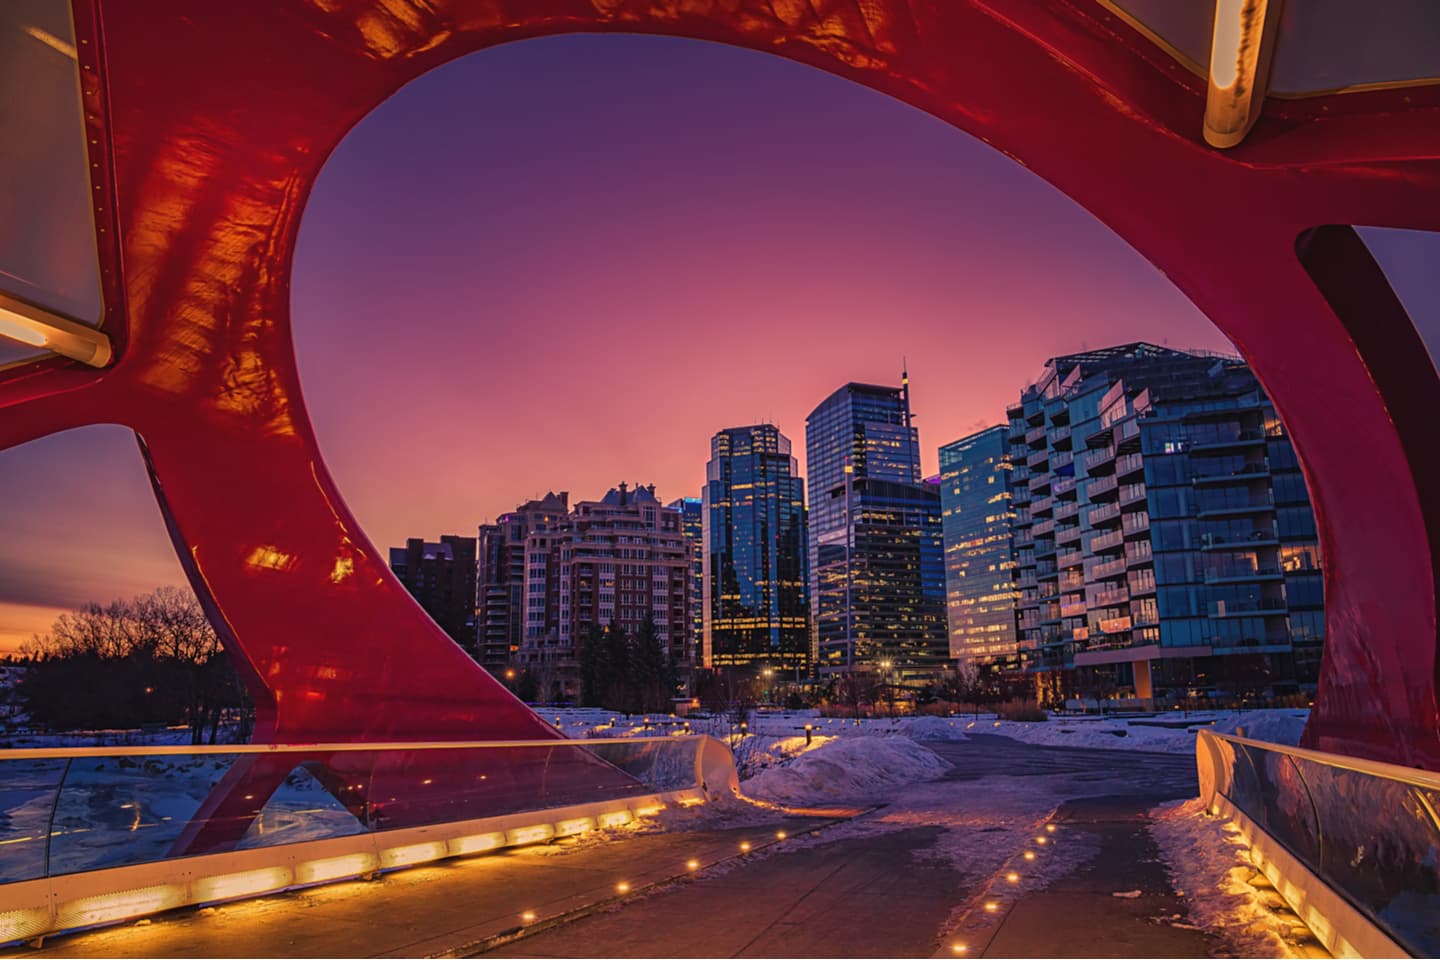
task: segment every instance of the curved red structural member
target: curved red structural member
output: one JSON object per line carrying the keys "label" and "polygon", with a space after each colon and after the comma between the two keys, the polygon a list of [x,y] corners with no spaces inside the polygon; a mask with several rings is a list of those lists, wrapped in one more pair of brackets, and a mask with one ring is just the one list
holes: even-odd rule
{"label": "curved red structural member", "polygon": [[650,32],[724,41],[793,58],[895,96],[993,144],[1083,204],[1171,278],[1236,343],[1268,388],[1298,447],[1324,534],[1328,630],[1322,685],[1306,741],[1321,748],[1439,769],[1435,545],[1440,542],[1440,490],[1432,479],[1429,441],[1408,411],[1440,409],[1440,382],[1412,361],[1424,349],[1402,311],[1382,310],[1364,322],[1338,313],[1346,291],[1371,289],[1375,276],[1343,254],[1318,256],[1329,273],[1322,293],[1297,256],[1297,239],[1326,223],[1440,229],[1440,87],[1371,92],[1271,103],[1245,145],[1222,154],[1201,143],[1204,85],[1092,0],[530,0],[274,0],[198,4],[185,0],[76,0],[86,102],[96,163],[108,321],[119,359],[104,372],[52,360],[0,373],[0,449],[61,429],[100,421],[123,423],[139,433],[178,550],[261,709],[260,737],[288,741],[551,736],[553,732],[475,665],[420,612],[358,528],[322,463],[303,405],[289,334],[289,270],[303,202],[328,153],[355,122],[407,81],[448,60],[504,41],[574,31]]}

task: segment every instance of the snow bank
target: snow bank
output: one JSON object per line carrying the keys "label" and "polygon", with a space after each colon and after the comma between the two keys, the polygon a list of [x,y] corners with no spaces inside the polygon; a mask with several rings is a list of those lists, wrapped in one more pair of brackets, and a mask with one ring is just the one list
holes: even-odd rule
{"label": "snow bank", "polygon": [[1249,861],[1249,849],[1233,823],[1206,816],[1200,798],[1163,804],[1154,811],[1149,827],[1177,893],[1185,897],[1191,919],[1225,943],[1231,956],[1293,958],[1307,955],[1298,948],[1298,941],[1306,934],[1293,931],[1264,903],[1265,893],[1246,882],[1257,873]]}
{"label": "snow bank", "polygon": [[789,764],[764,770],[744,784],[743,792],[750,797],[781,804],[810,806],[831,803],[867,803],[887,798],[899,786],[936,778],[951,768],[950,764],[932,751],[905,737],[872,737],[837,738],[800,756]]}
{"label": "snow bank", "polygon": [[915,741],[943,741],[956,742],[969,739],[962,730],[962,721],[933,716],[919,716],[906,718],[897,721],[895,728],[898,732]]}
{"label": "snow bank", "polygon": [[1264,710],[1229,714],[1218,718],[1210,729],[1217,733],[1239,735],[1236,728],[1243,728],[1245,737],[1272,743],[1294,746],[1298,745],[1309,711],[1297,710]]}
{"label": "snow bank", "polygon": [[1197,730],[1210,729],[1218,733],[1233,734],[1238,726],[1243,728],[1247,737],[1285,745],[1296,745],[1308,716],[1307,710],[1275,709],[1237,712],[1212,712],[1191,714],[1187,719],[1193,722],[1179,726],[1156,726],[1156,722],[1173,721],[1179,716],[1162,713],[1149,717],[1112,718],[1088,717],[1056,717],[1046,722],[1024,723],[984,719],[965,722],[961,727],[975,733],[994,733],[1037,745],[1078,747],[1092,749],[1123,749],[1192,755]]}

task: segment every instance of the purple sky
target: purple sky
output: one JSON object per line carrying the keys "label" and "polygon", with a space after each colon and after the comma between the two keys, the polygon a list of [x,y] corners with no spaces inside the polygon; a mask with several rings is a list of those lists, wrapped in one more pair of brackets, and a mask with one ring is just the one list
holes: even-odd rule
{"label": "purple sky", "polygon": [[[341,145],[320,178],[304,218],[293,284],[294,334],[308,403],[327,459],[349,503],[379,546],[461,532],[551,488],[591,499],[621,480],[656,483],[663,498],[698,494],[711,433],[722,427],[770,419],[803,451],[804,415],[845,380],[895,383],[907,355],[927,471],[934,472],[937,446],[1003,418],[1003,408],[1051,355],[1136,339],[1223,350],[1227,342],[1158,272],[1087,214],[1016,164],[935,119],[846,81],[767,55],[696,42],[638,37],[567,37],[512,44],[466,58],[416,81],[370,116]],[[0,653],[49,624],[59,609],[181,580],[130,436],[117,428],[89,428],[0,454],[0,499],[31,508],[7,514],[0,568]],[[1407,275],[1412,303],[1440,303],[1428,266],[1440,251],[1384,236]]]}

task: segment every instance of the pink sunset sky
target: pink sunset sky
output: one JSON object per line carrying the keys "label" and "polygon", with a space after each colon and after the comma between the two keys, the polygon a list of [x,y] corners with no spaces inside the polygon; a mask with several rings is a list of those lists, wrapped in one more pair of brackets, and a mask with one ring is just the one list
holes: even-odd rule
{"label": "pink sunset sky", "polygon": [[[851,83],[771,56],[695,42],[639,37],[567,37],[509,45],[455,62],[412,84],[360,125],[329,160],[304,217],[293,285],[293,329],[309,408],[329,464],[351,507],[380,547],[449,532],[474,536],[475,525],[551,489],[593,499],[618,482],[655,483],[662,498],[698,495],[713,432],[757,420],[777,423],[803,458],[805,414],[846,380],[895,383],[907,357],[927,472],[935,472],[937,446],[994,423],[1049,356],[1138,339],[1206,349],[1229,349],[1226,339],[1156,270],[1089,215],[1009,159],[933,118]],[[11,650],[67,608],[182,581],[130,434],[118,428],[86,428],[0,454],[0,497],[26,508],[7,512],[0,569],[0,652]]]}

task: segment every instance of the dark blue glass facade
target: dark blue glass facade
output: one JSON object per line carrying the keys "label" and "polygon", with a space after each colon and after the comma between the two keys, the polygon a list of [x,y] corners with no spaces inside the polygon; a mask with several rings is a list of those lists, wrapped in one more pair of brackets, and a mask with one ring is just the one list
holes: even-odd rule
{"label": "dark blue glass facade", "polygon": [[883,660],[891,663],[886,672],[901,679],[919,679],[942,668],[948,653],[939,488],[934,484],[922,484],[918,434],[911,422],[907,381],[899,388],[854,383],[841,387],[808,416],[806,435],[810,513],[810,595],[818,666],[822,674],[875,669]]}
{"label": "dark blue glass facade", "polygon": [[1324,626],[1318,533],[1295,455],[1277,415],[1248,367],[1235,358],[1190,353],[1139,343],[1052,359],[1043,374],[1008,411],[1021,658],[1041,678],[1041,694],[1058,695],[1071,682],[1142,698],[1243,690],[1276,695],[1314,687]]}
{"label": "dark blue glass facade", "polygon": [[941,502],[950,657],[958,659],[1009,660],[1017,655],[1015,563],[1012,539],[1013,514],[1010,503],[1007,427],[1001,424],[939,448]]}
{"label": "dark blue glass facade", "polygon": [[723,429],[712,438],[703,503],[703,662],[710,668],[772,667],[798,678],[810,670],[809,611],[806,580],[807,524],[803,486],[789,440],[770,424]]}

